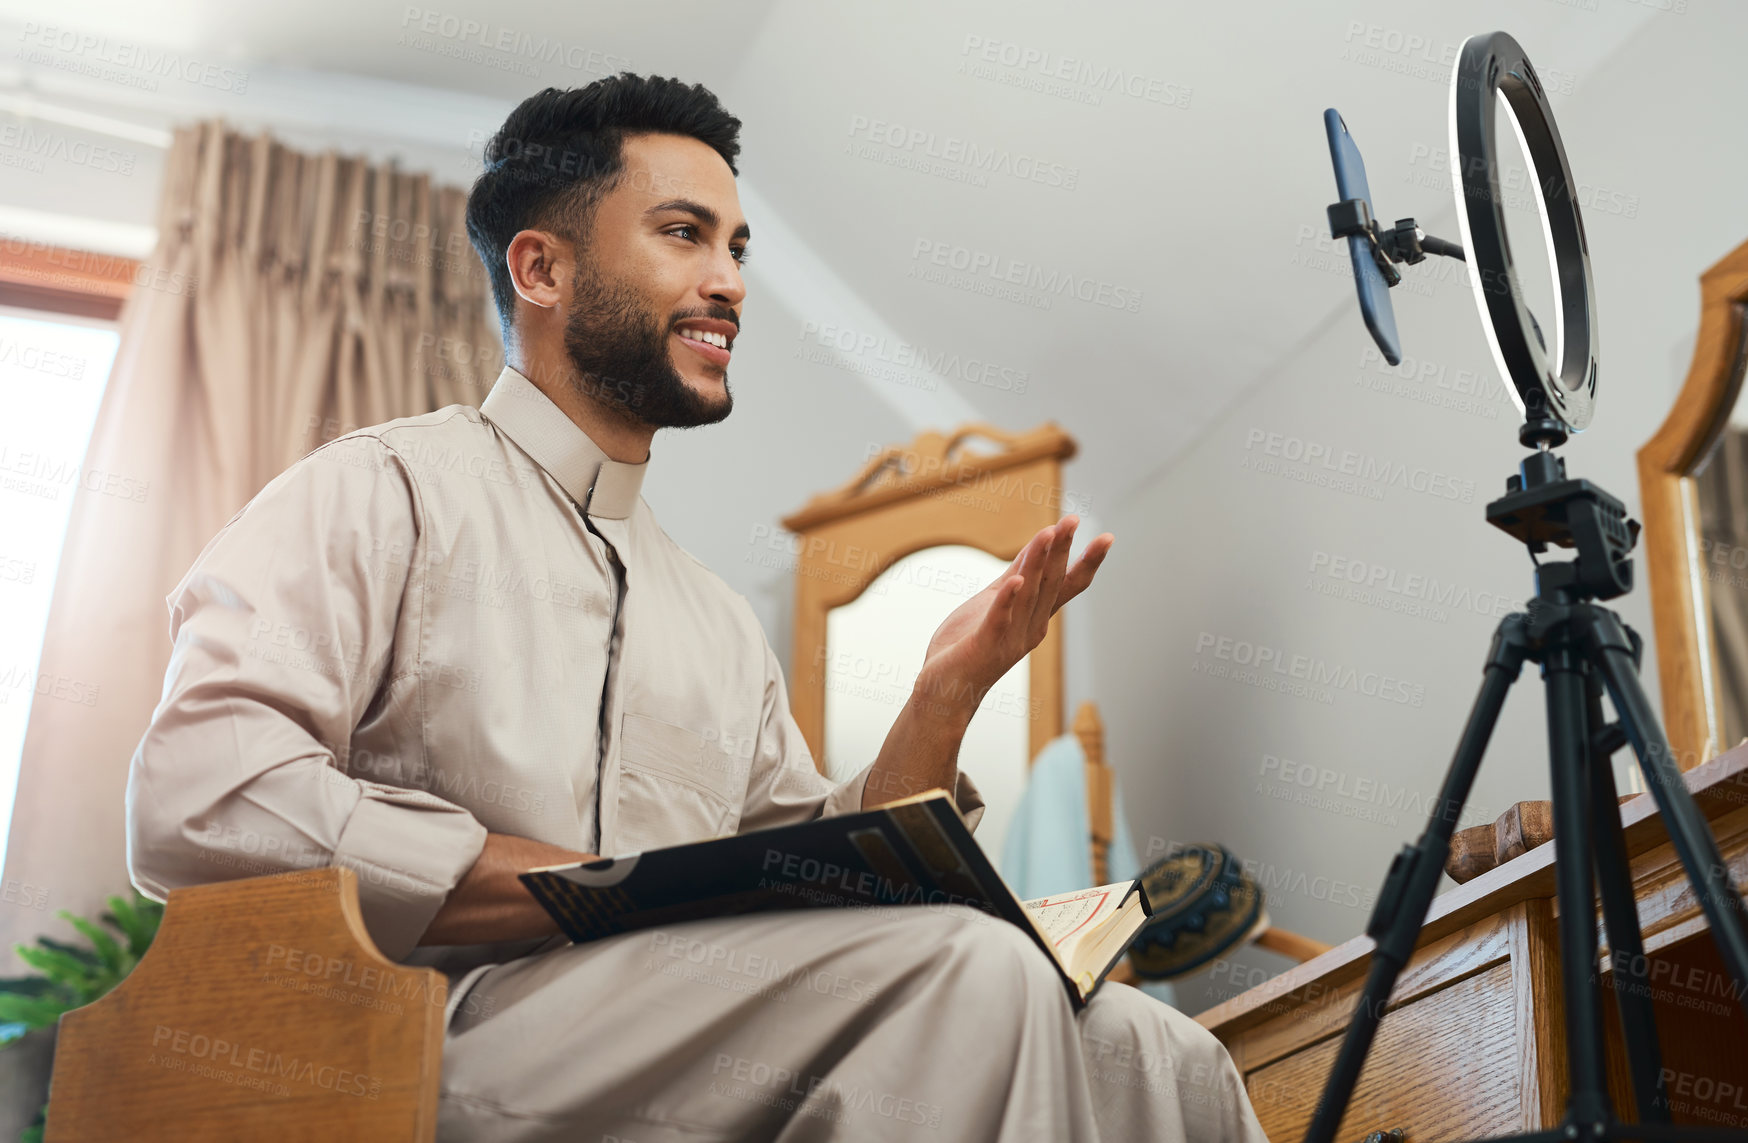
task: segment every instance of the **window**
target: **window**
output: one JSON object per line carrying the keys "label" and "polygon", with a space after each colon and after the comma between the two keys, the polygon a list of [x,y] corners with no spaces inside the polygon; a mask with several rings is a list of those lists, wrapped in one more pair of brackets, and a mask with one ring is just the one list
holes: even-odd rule
{"label": "window", "polygon": [[51,599],[75,494],[86,479],[85,453],[117,348],[118,332],[113,322],[16,309],[0,309],[0,854],[4,854],[11,821],[27,721],[35,696],[96,706],[94,685],[80,680],[44,677],[38,669]]}

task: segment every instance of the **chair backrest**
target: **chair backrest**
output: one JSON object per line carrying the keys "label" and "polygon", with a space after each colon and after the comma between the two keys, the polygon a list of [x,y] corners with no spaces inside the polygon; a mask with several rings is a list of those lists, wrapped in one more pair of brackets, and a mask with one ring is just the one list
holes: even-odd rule
{"label": "chair backrest", "polygon": [[1089,819],[1088,823],[1094,885],[1106,884],[1109,879],[1108,855],[1113,836],[1113,791],[1112,772],[1106,761],[1104,746],[1104,727],[1095,702],[1084,701],[1078,708],[1072,723],[1072,731],[1080,741],[1086,760],[1086,793]]}
{"label": "chair backrest", "polygon": [[398,965],[379,953],[363,926],[353,870],[325,868],[172,890],[154,944],[131,974],[110,995],[61,1017],[44,1143],[165,1138],[231,1143],[251,1139],[428,1143],[434,1141],[447,985],[441,972]]}

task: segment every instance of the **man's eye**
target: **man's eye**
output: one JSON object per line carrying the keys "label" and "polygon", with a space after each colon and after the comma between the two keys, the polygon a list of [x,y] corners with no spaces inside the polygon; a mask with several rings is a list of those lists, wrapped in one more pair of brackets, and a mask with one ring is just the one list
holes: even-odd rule
{"label": "man's eye", "polygon": [[[680,237],[687,241],[697,241],[697,227],[690,224],[682,224],[672,228],[665,233],[675,236]],[[731,247],[731,253],[737,263],[744,265],[750,256],[750,251],[744,247]]]}

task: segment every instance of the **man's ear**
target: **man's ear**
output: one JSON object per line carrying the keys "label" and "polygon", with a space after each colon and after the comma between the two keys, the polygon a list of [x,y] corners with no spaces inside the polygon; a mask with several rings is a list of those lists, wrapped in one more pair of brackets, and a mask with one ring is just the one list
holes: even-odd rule
{"label": "man's ear", "polygon": [[523,300],[543,309],[551,309],[559,306],[563,300],[561,284],[568,275],[573,256],[568,242],[551,232],[535,230],[524,230],[517,233],[506,250],[506,263],[516,292]]}

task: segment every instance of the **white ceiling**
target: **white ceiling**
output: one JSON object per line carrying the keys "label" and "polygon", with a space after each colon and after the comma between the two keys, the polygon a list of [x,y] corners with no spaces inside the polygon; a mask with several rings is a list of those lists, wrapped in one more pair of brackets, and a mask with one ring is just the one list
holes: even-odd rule
{"label": "white ceiling", "polygon": [[[1313,265],[1333,188],[1320,112],[1338,106],[1367,155],[1379,214],[1450,226],[1449,192],[1413,180],[1444,141],[1448,62],[1467,34],[1504,27],[1519,38],[1557,92],[1554,101],[1580,178],[1584,145],[1609,145],[1605,125],[1585,120],[1586,81],[1649,20],[1673,18],[1627,0],[1434,3],[1384,0],[1207,4],[1149,0],[846,4],[804,0],[546,5],[529,0],[251,4],[205,0],[8,2],[0,5],[7,44],[41,43],[46,24],[104,40],[101,48],[0,58],[0,93],[158,126],[210,113],[297,139],[390,155],[463,183],[475,166],[479,143],[516,101],[542,86],[578,86],[608,67],[675,75],[709,85],[744,122],[743,195],[755,233],[748,331],[756,333],[760,285],[804,321],[831,322],[1026,374],[1024,394],[953,380],[931,392],[867,380],[911,425],[947,425],[973,416],[1016,430],[1054,418],[1081,439],[1074,486],[1108,505],[1169,463],[1247,389],[1293,368],[1296,352],[1331,321],[1352,323],[1356,349],[1363,339],[1345,276]],[[1140,298],[1136,313],[1058,295],[1045,310],[916,278],[935,251],[1085,279]],[[923,136],[1042,164],[1050,185],[995,171],[981,184],[894,165],[900,154],[852,132],[875,120]],[[146,44],[249,73],[243,95],[167,78],[152,92],[71,69]],[[1054,94],[1030,89],[1043,77],[999,62],[1016,54],[1136,77],[1142,98],[1070,79]],[[57,206],[109,222],[150,223],[150,204],[135,194]],[[8,186],[0,166],[0,204],[20,205]]]}

